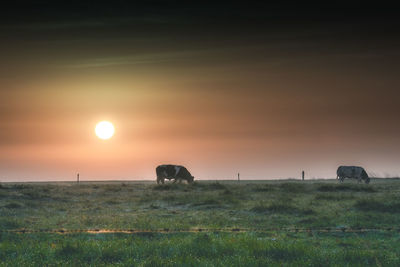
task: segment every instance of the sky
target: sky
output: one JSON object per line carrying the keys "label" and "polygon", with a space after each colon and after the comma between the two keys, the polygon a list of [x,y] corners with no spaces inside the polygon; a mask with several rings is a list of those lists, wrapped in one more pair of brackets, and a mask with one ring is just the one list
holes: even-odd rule
{"label": "sky", "polygon": [[[34,4],[17,3],[0,11],[0,181],[40,181],[75,180],[78,171],[82,180],[112,180],[155,179],[155,166],[167,163],[183,165],[198,179],[235,179],[239,171],[242,179],[266,179],[299,178],[303,169],[307,178],[334,178],[339,165],[362,165],[371,176],[388,177],[398,176],[400,172],[399,74],[400,50],[399,20],[395,10],[388,7],[339,5],[323,6],[248,4],[185,3],[178,1],[152,1],[135,4],[125,1],[101,2],[53,2],[39,1]],[[115,134],[110,140],[100,140],[94,133],[95,124],[106,119],[115,125]]]}

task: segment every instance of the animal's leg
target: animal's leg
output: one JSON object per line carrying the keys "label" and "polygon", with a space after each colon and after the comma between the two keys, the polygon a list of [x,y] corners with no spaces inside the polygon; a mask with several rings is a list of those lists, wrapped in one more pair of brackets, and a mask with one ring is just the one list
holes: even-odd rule
{"label": "animal's leg", "polygon": [[177,179],[175,177],[173,183],[175,184],[177,181]]}

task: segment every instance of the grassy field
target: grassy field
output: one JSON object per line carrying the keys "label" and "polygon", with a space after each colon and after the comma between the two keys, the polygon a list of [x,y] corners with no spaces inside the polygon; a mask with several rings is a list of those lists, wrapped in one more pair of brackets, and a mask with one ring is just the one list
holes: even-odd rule
{"label": "grassy field", "polygon": [[[341,185],[335,180],[293,181],[222,181],[218,182],[200,181],[192,185],[180,184],[157,185],[153,182],[118,182],[56,183],[1,183],[0,191],[0,266],[17,265],[24,266],[65,265],[166,266],[184,265],[189,266],[257,266],[274,265],[297,266],[301,265],[314,266],[400,266],[400,235],[399,231],[339,232],[322,232],[318,229],[382,229],[400,227],[400,179],[372,179],[371,184],[367,185],[347,180]],[[122,229],[151,230],[168,229],[172,233],[102,234],[78,233],[74,234],[34,233],[21,234],[10,231],[18,229],[36,230],[53,229]],[[173,230],[195,230],[201,228],[210,232],[173,232]],[[242,232],[222,232],[218,229],[247,229]],[[287,229],[315,229],[308,232],[294,232]]]}

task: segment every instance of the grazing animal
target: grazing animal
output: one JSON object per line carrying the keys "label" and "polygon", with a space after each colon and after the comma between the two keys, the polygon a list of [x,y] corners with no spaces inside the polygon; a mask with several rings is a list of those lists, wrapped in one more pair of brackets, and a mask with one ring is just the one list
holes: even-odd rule
{"label": "grazing animal", "polygon": [[179,184],[180,182],[181,184],[182,180],[186,180],[188,183],[192,183],[194,179],[194,178],[186,168],[182,166],[178,165],[173,165],[167,164],[169,165],[161,165],[157,166],[156,170],[157,178],[157,184],[161,183],[164,184],[165,178],[169,180],[174,179],[174,183],[178,180],[179,180]]}
{"label": "grazing animal", "polygon": [[340,166],[337,170],[337,180],[338,178],[341,183],[346,178],[353,178],[358,180],[358,182],[361,182],[363,179],[367,185],[370,181],[370,177],[369,179],[368,175],[364,169],[364,168],[356,166]]}

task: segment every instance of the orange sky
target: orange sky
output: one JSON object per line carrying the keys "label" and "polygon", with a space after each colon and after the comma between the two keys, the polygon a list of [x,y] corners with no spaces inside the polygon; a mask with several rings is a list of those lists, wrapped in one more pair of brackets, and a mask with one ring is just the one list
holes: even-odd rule
{"label": "orange sky", "polygon": [[[398,62],[400,54],[398,37],[389,34],[376,37],[358,25],[359,34],[353,35],[346,22],[335,27],[330,24],[305,24],[301,27],[290,24],[281,26],[225,33],[221,24],[221,29],[205,33],[197,28],[197,35],[183,26],[170,25],[172,33],[159,30],[157,25],[149,25],[160,31],[134,33],[135,21],[113,23],[94,27],[77,20],[82,27],[59,25],[54,21],[50,24],[6,25],[1,51],[4,60],[0,66],[0,181],[55,180],[73,180],[79,171],[83,180],[114,179],[155,179],[155,167],[159,164],[169,163],[185,165],[197,179],[219,179],[234,178],[239,171],[243,179],[266,179],[299,177],[302,169],[306,171],[306,177],[334,177],[337,166],[343,164],[364,166],[369,173],[384,176],[394,176],[400,174],[400,144],[398,116],[399,97]],[[93,132],[96,122],[108,119],[116,126],[114,138],[106,141],[98,139]],[[56,31],[50,25],[64,29]]]}

